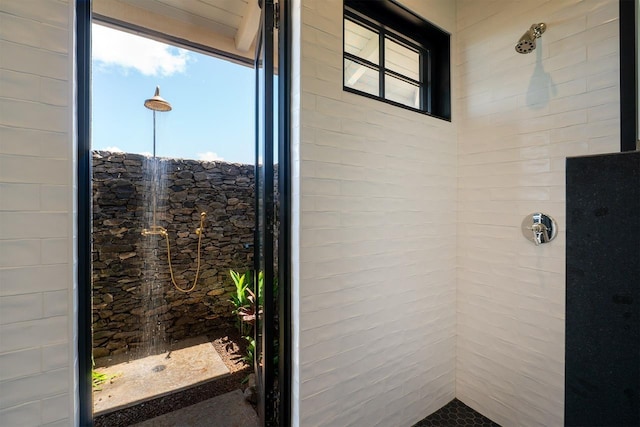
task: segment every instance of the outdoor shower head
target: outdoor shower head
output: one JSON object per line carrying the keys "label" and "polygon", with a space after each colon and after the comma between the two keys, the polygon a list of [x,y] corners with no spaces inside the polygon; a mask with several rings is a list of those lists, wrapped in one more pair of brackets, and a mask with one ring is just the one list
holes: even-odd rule
{"label": "outdoor shower head", "polygon": [[520,39],[516,45],[515,49],[518,53],[525,54],[529,53],[536,48],[536,39],[541,37],[541,35],[545,32],[546,28],[546,23],[540,23],[538,24],[532,24],[530,28]]}
{"label": "outdoor shower head", "polygon": [[165,112],[172,110],[171,104],[160,96],[159,92],[160,92],[159,86],[157,86],[153,97],[149,99],[145,100],[144,105],[145,107],[154,111],[158,111]]}

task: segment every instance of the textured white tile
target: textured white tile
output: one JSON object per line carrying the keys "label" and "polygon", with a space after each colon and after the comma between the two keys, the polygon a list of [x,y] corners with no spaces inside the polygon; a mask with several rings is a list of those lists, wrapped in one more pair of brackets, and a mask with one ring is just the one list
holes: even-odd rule
{"label": "textured white tile", "polygon": [[[456,172],[456,134],[449,123],[342,91],[341,30],[324,20],[329,17],[341,25],[342,10],[340,2],[303,1],[301,88],[302,92],[300,163],[301,188],[300,235],[300,313],[299,334],[300,425],[412,425],[453,396],[454,367],[455,299],[451,297],[455,283],[455,224]],[[416,348],[410,357],[397,351],[404,345],[410,347],[419,342],[450,362],[447,368],[439,366],[413,383],[411,398],[403,386],[411,375],[393,375],[394,370],[413,373],[416,366],[426,365],[431,355]],[[427,18],[453,16],[452,2],[436,2],[429,8],[423,2],[410,0],[406,3]],[[445,344],[441,334],[425,335],[423,330],[437,319],[442,321],[440,330],[448,339]],[[389,406],[382,419],[369,409],[373,399],[379,407]],[[409,307],[402,301],[421,302]],[[407,310],[415,314],[407,321]],[[449,272],[445,280],[441,271]]]}
{"label": "textured white tile", "polygon": [[34,427],[41,425],[41,401],[33,401],[25,403],[9,408],[0,410],[0,420],[2,420],[3,424],[7,426]]}
{"label": "textured white tile", "polygon": [[25,19],[15,15],[6,14],[2,14],[2,25],[0,28],[0,39],[11,41],[21,44],[45,49],[51,51],[63,53],[68,52],[68,30],[56,26],[43,24],[36,27],[32,26],[33,21],[29,19]]}
{"label": "textured white tile", "polygon": [[2,83],[0,86],[0,97],[12,98],[16,98],[33,101],[39,101],[40,78],[35,75],[0,69],[0,80]]}
{"label": "textured white tile", "polygon": [[0,268],[5,267],[15,267],[36,265],[41,263],[41,245],[39,239],[7,240],[0,241]]}
{"label": "textured white tile", "polygon": [[0,179],[9,182],[34,183],[65,184],[69,181],[68,161],[64,159],[52,159],[27,156],[18,156],[0,155]]}
{"label": "textured white tile", "polygon": [[38,0],[25,0],[18,2],[10,0],[3,0],[0,4],[2,12],[9,14],[18,16],[35,21],[29,24],[30,27],[37,27],[36,23],[43,22],[63,28],[67,29],[69,22],[69,14],[67,2],[54,0],[43,3]]}
{"label": "textured white tile", "polygon": [[40,209],[40,186],[36,184],[10,183],[0,183],[0,211],[35,211]]}
{"label": "textured white tile", "polygon": [[[66,54],[57,53],[23,45],[8,41],[0,40],[0,50],[3,54],[0,58],[0,68],[42,76],[62,80],[69,80],[69,64]],[[2,123],[6,123],[3,119]]]}
{"label": "textured white tile", "polygon": [[[66,427],[73,424],[72,420],[77,419],[78,419],[78,415],[76,412],[75,417],[76,418],[63,419],[49,423],[45,424],[43,424],[43,427]],[[69,399],[68,395],[66,399]]]}
{"label": "textured white tile", "polygon": [[46,372],[47,371],[54,370],[68,366],[69,362],[69,355],[70,351],[68,343],[63,343],[61,344],[56,344],[44,346],[42,348],[42,370]]}
{"label": "textured white tile", "polygon": [[[510,17],[513,28],[527,29],[531,24],[515,2],[498,0],[491,3],[499,11],[481,8],[473,1],[457,1],[459,51],[471,52],[455,69],[473,87],[462,87],[466,98],[458,100],[465,114],[459,124],[458,237],[456,394],[459,399],[503,425],[563,425],[564,322],[564,261],[565,241],[562,233],[549,245],[535,247],[520,235],[520,222],[526,214],[541,210],[555,217],[564,230],[564,157],[589,154],[591,149],[604,151],[618,142],[618,104],[617,2],[611,0],[595,3],[564,0],[536,4],[536,11],[549,26],[535,52],[529,55],[515,55],[510,47],[507,58],[499,50],[491,50],[486,46],[496,40],[512,41],[513,34],[501,23],[501,15]],[[489,92],[492,96],[490,105],[485,101]]]}
{"label": "textured white tile", "polygon": [[17,295],[38,292],[68,289],[69,283],[69,267],[63,264],[55,265],[20,267],[0,269],[0,296]]}
{"label": "textured white tile", "polygon": [[43,295],[43,316],[45,317],[64,316],[68,311],[69,294],[67,290],[60,290],[62,291],[46,292]]}
{"label": "textured white tile", "polygon": [[619,76],[614,73],[607,71],[601,73],[589,76],[587,80],[587,84],[588,90],[593,91],[619,85]]}
{"label": "textured white tile", "polygon": [[64,420],[69,417],[69,405],[68,403],[69,397],[67,393],[48,398],[42,400],[42,420],[43,424],[47,425],[54,422]]}
{"label": "textured white tile", "polygon": [[37,102],[0,98],[0,124],[18,127],[41,130],[60,132],[68,132],[68,121],[66,115],[69,111],[63,107]]}
{"label": "textured white tile", "polygon": [[69,201],[72,196],[69,190],[69,186],[63,185],[42,185],[40,191],[40,201],[42,210],[52,212],[64,212],[68,210],[69,206]]}
{"label": "textured white tile", "polygon": [[3,344],[3,350],[7,351],[11,351],[23,349],[61,342],[65,342],[67,338],[67,329],[66,331],[67,320],[66,316],[59,316],[50,318],[0,325],[0,338]]}
{"label": "textured white tile", "polygon": [[71,25],[75,3],[64,0],[26,0],[22,1],[0,0],[0,365],[0,424],[10,426],[73,425],[70,414],[78,384],[69,384],[72,377],[70,370],[74,338],[70,328],[75,311],[69,305],[69,294],[74,284],[71,276],[73,259],[69,259],[73,218],[70,214],[74,165],[70,162],[73,140],[71,125],[73,112],[69,107],[74,79],[74,63],[69,54],[74,48]]}
{"label": "textured white tile", "polygon": [[36,374],[41,371],[41,364],[42,352],[40,348],[33,348],[14,352],[4,353],[0,353],[0,381]]}
{"label": "textured white tile", "polygon": [[30,294],[7,296],[0,297],[0,324],[6,324],[43,318],[43,297],[41,293],[34,293]]}
{"label": "textured white tile", "polygon": [[0,212],[0,238],[9,239],[50,238],[61,238],[66,237],[69,229],[69,215],[65,212]]}
{"label": "textured white tile", "polygon": [[4,126],[0,124],[0,153],[7,155],[13,155],[36,156],[64,158],[68,156],[69,142],[66,134],[19,128]]}
{"label": "textured white tile", "polygon": [[41,261],[43,265],[52,264],[63,264],[69,262],[69,243],[68,239],[43,239],[41,242]]}
{"label": "textured white tile", "polygon": [[612,7],[611,6],[610,2],[602,2],[592,9],[588,11],[587,18],[587,27],[590,28],[605,24],[609,22],[616,21],[618,18],[618,10]]}
{"label": "textured white tile", "polygon": [[68,83],[67,81],[48,78],[40,77],[40,88],[39,101],[43,103],[59,106],[68,106]]}
{"label": "textured white tile", "polygon": [[5,409],[19,405],[23,402],[27,402],[61,394],[67,390],[69,378],[69,373],[67,369],[58,370],[7,381],[3,383],[3,387],[7,387],[12,393],[4,393],[0,394],[0,409]]}

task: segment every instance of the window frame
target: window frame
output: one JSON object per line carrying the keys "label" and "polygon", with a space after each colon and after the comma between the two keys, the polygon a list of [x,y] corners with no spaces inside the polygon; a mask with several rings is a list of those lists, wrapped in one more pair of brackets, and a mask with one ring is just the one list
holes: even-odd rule
{"label": "window frame", "polygon": [[[429,73],[430,62],[428,49],[412,40],[370,19],[347,7],[344,12],[343,21],[343,60],[348,60],[378,72],[378,96],[346,85],[345,67],[343,63],[343,90],[355,93],[376,99],[419,112],[430,112],[428,99],[429,83],[425,78]],[[378,37],[378,64],[346,51],[346,43],[346,20],[374,32]],[[386,44],[388,40],[396,43],[418,54],[419,61],[418,65],[419,81],[387,67],[386,60]],[[417,87],[420,91],[418,108],[387,98],[385,76],[393,77]]]}
{"label": "window frame", "polygon": [[[377,10],[370,11],[358,4],[363,2],[345,0],[343,12],[343,35],[342,76],[343,90],[399,107],[445,120],[451,121],[450,104],[450,35],[392,0],[385,0],[378,2],[367,2],[367,6],[373,4],[383,5],[384,13]],[[378,34],[378,64],[348,52],[346,48],[346,26],[347,20]],[[419,60],[419,76],[418,80],[387,67],[385,60],[385,47],[388,41],[394,42],[417,53]],[[346,77],[347,61],[366,67],[378,74],[378,87],[377,94],[366,92],[347,85]],[[395,78],[419,88],[419,108],[387,98],[385,77]],[[421,37],[413,37],[409,34],[419,28],[428,28],[428,34]],[[400,23],[406,23],[411,30],[402,33]],[[432,41],[433,33],[438,36]]]}

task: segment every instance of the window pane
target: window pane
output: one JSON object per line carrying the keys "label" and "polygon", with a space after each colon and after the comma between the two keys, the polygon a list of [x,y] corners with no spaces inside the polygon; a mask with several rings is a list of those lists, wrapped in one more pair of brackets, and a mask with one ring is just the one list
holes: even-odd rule
{"label": "window pane", "polygon": [[344,63],[344,85],[357,90],[379,96],[379,71],[362,65],[345,58]]}
{"label": "window pane", "polygon": [[417,109],[420,109],[420,87],[388,75],[385,75],[385,98]]}
{"label": "window pane", "polygon": [[345,19],[344,22],[345,26],[344,43],[344,48],[345,52],[352,54],[376,64],[379,64],[379,38],[378,34],[352,21]]}
{"label": "window pane", "polygon": [[420,62],[419,57],[419,53],[401,45],[388,38],[385,38],[385,68],[392,70],[403,75],[419,81],[419,68]]}

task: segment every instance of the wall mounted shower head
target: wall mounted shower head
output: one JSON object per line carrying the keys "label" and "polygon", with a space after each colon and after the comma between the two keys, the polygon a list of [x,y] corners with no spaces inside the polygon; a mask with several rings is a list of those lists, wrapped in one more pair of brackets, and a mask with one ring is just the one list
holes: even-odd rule
{"label": "wall mounted shower head", "polygon": [[144,105],[145,107],[154,111],[163,111],[161,112],[171,111],[172,108],[170,103],[161,97],[159,92],[160,92],[159,86],[157,86],[153,97],[149,99],[145,100]]}
{"label": "wall mounted shower head", "polygon": [[525,54],[529,53],[536,48],[536,39],[541,37],[541,35],[545,32],[546,28],[546,24],[542,23],[537,24],[533,24],[527,32],[525,32],[516,45],[515,49],[518,53]]}

